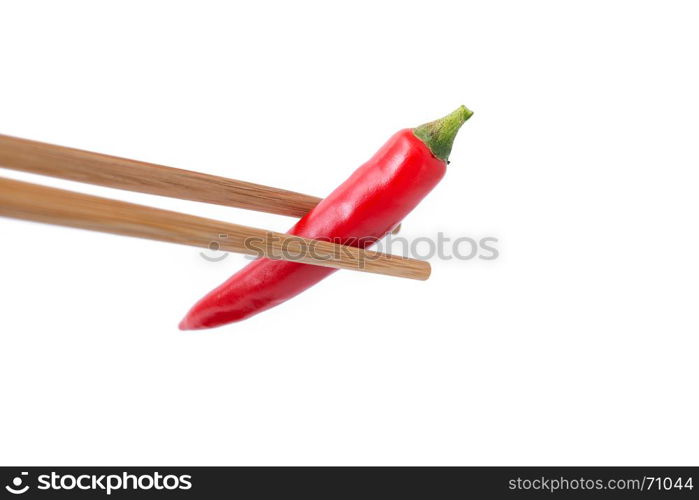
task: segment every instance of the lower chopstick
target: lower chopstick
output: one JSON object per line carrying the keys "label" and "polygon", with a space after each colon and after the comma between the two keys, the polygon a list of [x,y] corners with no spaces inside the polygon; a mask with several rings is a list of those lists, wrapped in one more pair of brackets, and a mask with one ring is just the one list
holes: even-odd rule
{"label": "lower chopstick", "polygon": [[430,266],[428,262],[288,235],[120,201],[8,179],[0,178],[0,216],[9,217],[97,231],[208,248],[212,242],[218,242],[220,250],[316,265],[421,280],[426,280],[430,274]]}

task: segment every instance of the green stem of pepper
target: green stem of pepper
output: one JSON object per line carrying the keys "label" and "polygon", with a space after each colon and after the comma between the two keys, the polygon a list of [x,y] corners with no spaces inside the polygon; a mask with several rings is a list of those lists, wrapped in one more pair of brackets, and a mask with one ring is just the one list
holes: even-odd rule
{"label": "green stem of pepper", "polygon": [[472,116],[473,112],[462,105],[458,109],[446,116],[438,120],[421,125],[413,129],[414,134],[426,144],[435,157],[447,161],[456,135],[462,124]]}

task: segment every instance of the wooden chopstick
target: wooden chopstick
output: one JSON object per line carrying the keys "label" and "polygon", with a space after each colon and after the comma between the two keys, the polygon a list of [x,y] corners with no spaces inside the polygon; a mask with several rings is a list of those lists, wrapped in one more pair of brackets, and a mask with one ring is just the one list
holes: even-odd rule
{"label": "wooden chopstick", "polygon": [[[421,280],[428,279],[430,272],[430,264],[423,261],[283,234],[115,200],[8,179],[0,177],[0,216],[15,218],[110,233],[203,247],[209,247],[212,242],[217,242],[221,250],[252,255],[262,254],[266,257],[329,267]],[[312,255],[307,251],[313,245]]]}
{"label": "wooden chopstick", "polygon": [[[0,167],[102,186],[181,199],[222,205],[294,217],[302,217],[323,199],[286,190],[213,175],[71,148],[25,139],[0,134]],[[392,232],[396,235],[400,229],[400,223]]]}
{"label": "wooden chopstick", "polygon": [[7,168],[80,182],[145,193],[241,208],[301,218],[322,199],[316,197],[295,192],[237,180],[191,171],[39,142],[0,134],[0,166]]}

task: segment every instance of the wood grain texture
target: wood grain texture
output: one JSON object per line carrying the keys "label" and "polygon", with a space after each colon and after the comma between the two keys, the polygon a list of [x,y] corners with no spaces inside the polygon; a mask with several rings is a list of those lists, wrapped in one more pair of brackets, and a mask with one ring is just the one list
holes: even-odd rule
{"label": "wood grain texture", "polygon": [[321,198],[257,184],[196,172],[39,142],[0,134],[0,166],[7,168],[80,182],[133,191],[253,210],[295,217],[302,217],[319,202]]}
{"label": "wood grain texture", "polygon": [[430,266],[428,262],[289,235],[115,200],[8,179],[0,178],[0,216],[9,217],[58,225],[208,248],[215,241],[220,250],[336,268],[421,280],[427,279],[430,274]]}

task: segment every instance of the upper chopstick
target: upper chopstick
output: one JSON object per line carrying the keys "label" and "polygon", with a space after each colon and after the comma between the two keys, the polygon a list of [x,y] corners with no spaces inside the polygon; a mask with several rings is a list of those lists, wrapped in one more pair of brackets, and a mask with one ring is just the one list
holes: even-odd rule
{"label": "upper chopstick", "polygon": [[10,217],[117,234],[177,243],[208,248],[212,242],[217,242],[221,250],[254,255],[262,254],[267,257],[329,267],[353,270],[421,280],[428,279],[431,267],[427,262],[346,246],[248,227],[140,205],[63,190],[4,178],[0,178],[0,216]]}
{"label": "upper chopstick", "polygon": [[0,134],[0,166],[12,169],[109,187],[188,200],[217,204],[301,218],[319,202],[321,198],[276,188],[207,174],[44,143]]}

